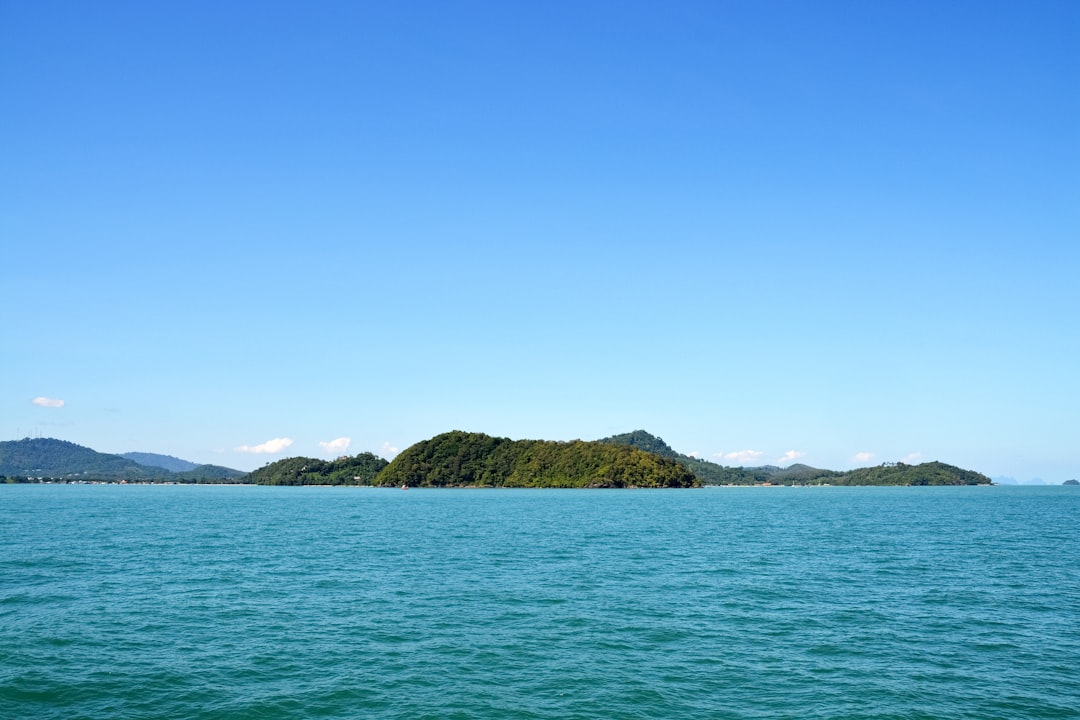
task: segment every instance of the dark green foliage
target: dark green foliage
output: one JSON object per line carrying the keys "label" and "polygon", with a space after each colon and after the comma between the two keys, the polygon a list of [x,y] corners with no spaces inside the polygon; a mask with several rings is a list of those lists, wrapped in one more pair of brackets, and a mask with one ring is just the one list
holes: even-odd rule
{"label": "dark green foliage", "polygon": [[676,452],[661,439],[643,430],[635,431],[605,438],[597,442],[619,445],[627,445],[673,459],[688,469],[698,480],[701,484],[714,485],[724,485],[728,484],[747,485],[766,482],[762,474],[740,468],[730,468]]}
{"label": "dark green foliage", "polygon": [[603,443],[621,445],[627,445],[668,458],[679,459],[690,457],[679,454],[675,451],[660,438],[651,434],[644,430],[637,430],[613,436],[597,441]]}
{"label": "dark green foliage", "polygon": [[387,461],[369,452],[350,457],[344,457],[331,461],[302,457],[287,458],[267,465],[254,471],[243,478],[243,482],[264,485],[370,485],[378,473],[387,465]]}
{"label": "dark green foliage", "polygon": [[387,486],[460,487],[690,487],[697,484],[693,474],[672,460],[625,445],[577,441],[567,443],[529,440],[515,441],[483,434],[452,431],[414,445],[402,452],[376,479],[376,484]]}
{"label": "dark green foliage", "polygon": [[912,466],[899,462],[894,464],[890,463],[868,468],[861,468],[840,474],[829,481],[836,485],[970,485],[991,484],[990,478],[978,472],[967,470],[940,462],[930,462]]}

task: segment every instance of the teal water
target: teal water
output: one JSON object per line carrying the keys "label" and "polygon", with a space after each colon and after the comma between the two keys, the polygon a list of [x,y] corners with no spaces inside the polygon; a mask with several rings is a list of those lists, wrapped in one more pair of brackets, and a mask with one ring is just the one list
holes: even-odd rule
{"label": "teal water", "polygon": [[433,490],[147,486],[0,486],[0,718],[261,718],[527,718],[1080,718],[1080,488],[744,488],[671,491]]}

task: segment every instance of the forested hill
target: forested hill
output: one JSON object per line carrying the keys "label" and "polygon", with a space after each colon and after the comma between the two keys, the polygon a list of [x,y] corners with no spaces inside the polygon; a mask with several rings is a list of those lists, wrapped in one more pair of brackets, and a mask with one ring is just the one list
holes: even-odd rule
{"label": "forested hill", "polygon": [[627,445],[675,460],[691,471],[701,484],[754,484],[754,481],[737,473],[732,473],[731,469],[687,455],[677,453],[661,439],[643,430],[634,431],[602,439],[597,442],[619,445]]}
{"label": "forested hill", "polygon": [[333,461],[328,461],[305,457],[288,458],[271,463],[250,473],[244,478],[244,482],[265,485],[373,485],[375,478],[387,465],[388,461],[369,452],[351,457],[343,457]]}
{"label": "forested hill", "polygon": [[456,486],[492,487],[555,487],[638,488],[691,487],[698,484],[692,473],[672,460],[631,447],[584,441],[559,442],[536,440],[513,440],[476,433],[452,431],[418,443],[405,450],[376,477],[377,484],[395,486],[451,487]]}
{"label": "forested hill", "polygon": [[191,469],[181,472],[172,472],[160,467],[148,466],[119,455],[103,453],[66,441],[49,438],[25,438],[21,440],[0,442],[0,476],[14,482],[45,480],[92,480],[140,482],[220,482],[235,479],[245,474],[239,471],[214,465],[191,465]]}
{"label": "forested hill", "polygon": [[692,471],[703,485],[793,485],[816,484],[851,485],[970,485],[991,484],[990,478],[983,474],[938,462],[909,465],[902,463],[887,463],[876,467],[862,468],[844,472],[816,468],[802,464],[794,464],[786,468],[768,465],[756,467],[728,467],[680,454],[673,450],[661,439],[643,430],[607,437],[599,442],[629,445],[672,458]]}

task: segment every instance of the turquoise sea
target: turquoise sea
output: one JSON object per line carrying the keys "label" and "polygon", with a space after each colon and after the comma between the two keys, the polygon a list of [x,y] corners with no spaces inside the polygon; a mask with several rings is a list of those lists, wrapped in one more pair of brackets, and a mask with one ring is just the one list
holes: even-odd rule
{"label": "turquoise sea", "polygon": [[665,491],[483,490],[38,485],[0,487],[0,718],[205,718],[214,720],[320,718],[598,719],[645,718],[1080,718],[1080,487],[857,488],[733,488]]}

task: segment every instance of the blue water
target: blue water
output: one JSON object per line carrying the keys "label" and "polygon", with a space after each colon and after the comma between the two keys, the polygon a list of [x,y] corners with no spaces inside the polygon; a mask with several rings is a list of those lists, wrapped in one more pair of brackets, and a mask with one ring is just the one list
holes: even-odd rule
{"label": "blue water", "polygon": [[0,490],[0,718],[462,718],[1080,718],[1080,488],[734,488],[670,491],[455,490],[145,486],[2,486]]}

